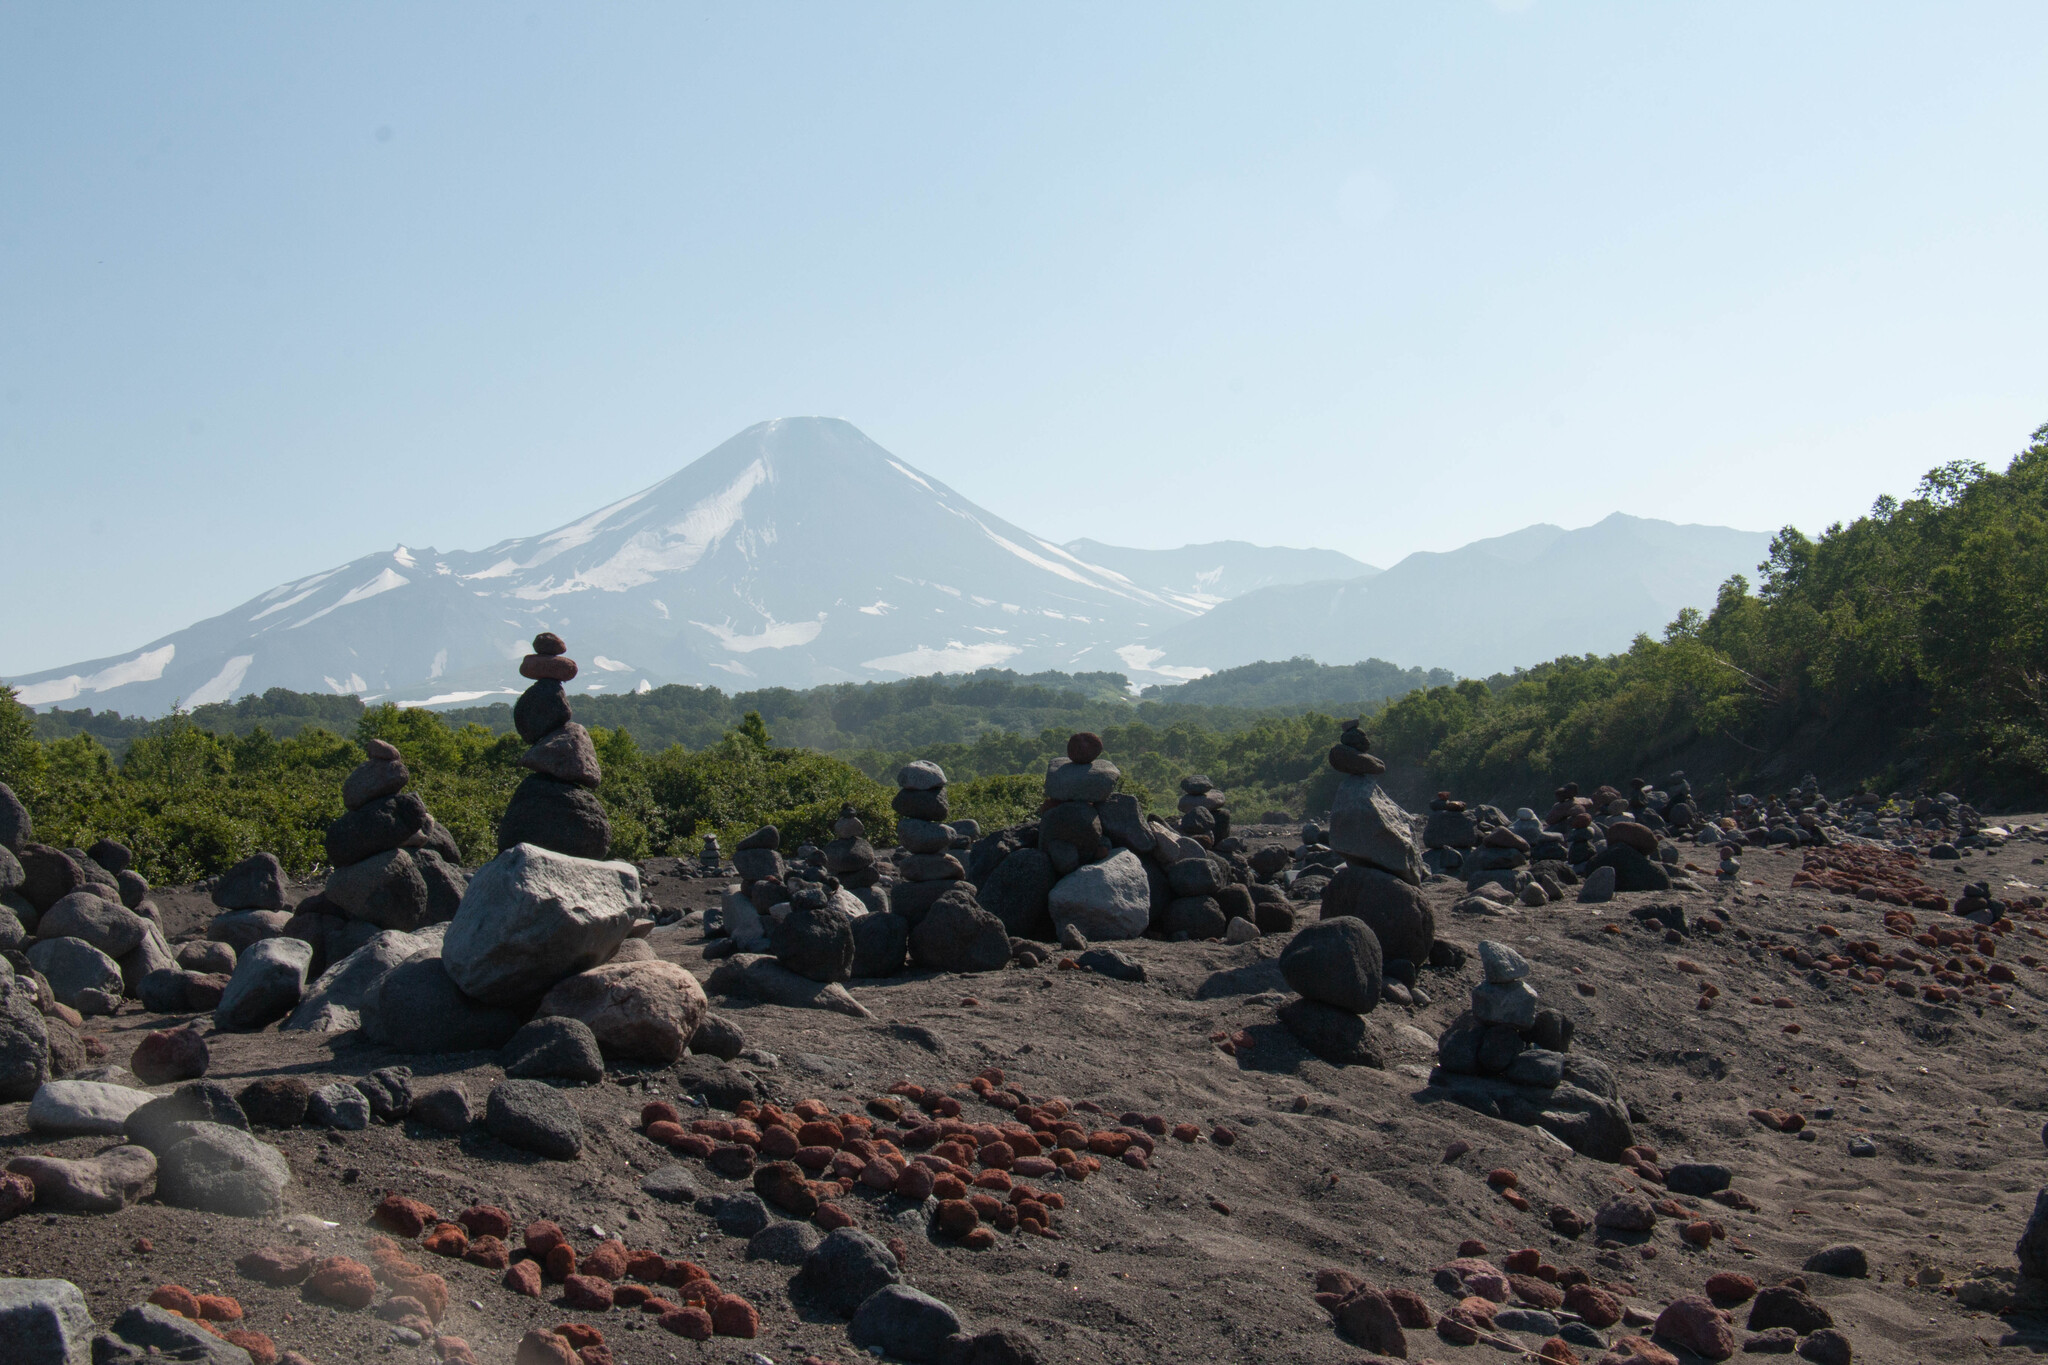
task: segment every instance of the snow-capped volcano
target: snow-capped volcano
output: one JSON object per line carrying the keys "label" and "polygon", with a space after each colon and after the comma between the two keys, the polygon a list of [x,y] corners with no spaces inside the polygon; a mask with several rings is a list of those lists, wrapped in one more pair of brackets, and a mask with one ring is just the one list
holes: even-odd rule
{"label": "snow-capped volcano", "polygon": [[128,653],[10,680],[28,705],[88,705],[142,714],[226,699],[275,686],[433,704],[515,693],[517,660],[540,629],[563,634],[583,668],[574,688],[615,692],[680,681],[733,688],[870,680],[987,667],[1133,670],[1130,647],[1144,636],[1198,616],[1207,603],[1146,588],[1000,519],[894,456],[843,420],[809,417],[767,421],[746,430],[663,481],[546,533],[467,552],[400,547],[280,586],[233,610]]}

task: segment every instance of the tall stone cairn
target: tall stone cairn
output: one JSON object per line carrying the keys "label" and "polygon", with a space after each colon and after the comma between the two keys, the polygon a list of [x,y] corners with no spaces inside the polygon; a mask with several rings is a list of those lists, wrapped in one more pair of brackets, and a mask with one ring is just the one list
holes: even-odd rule
{"label": "tall stone cairn", "polygon": [[607,813],[594,792],[603,778],[588,730],[574,721],[564,684],[574,679],[579,669],[559,635],[543,631],[532,639],[533,652],[521,660],[520,675],[532,682],[514,706],[513,721],[522,739],[532,747],[517,761],[531,772],[515,791],[497,828],[500,851],[524,842],[577,858],[604,859],[610,846],[611,834]]}

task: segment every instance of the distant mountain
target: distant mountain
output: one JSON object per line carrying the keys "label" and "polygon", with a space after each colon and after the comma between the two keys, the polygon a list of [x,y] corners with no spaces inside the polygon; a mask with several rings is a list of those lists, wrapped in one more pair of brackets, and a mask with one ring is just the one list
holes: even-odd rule
{"label": "distant mountain", "polygon": [[750,690],[983,670],[1126,675],[1138,685],[1178,683],[1260,659],[1365,660],[1483,672],[1573,651],[1622,648],[1637,631],[1659,629],[1680,605],[1709,605],[1718,581],[1762,556],[1765,536],[1617,517],[1577,532],[1543,525],[1441,555],[1413,555],[1385,573],[1332,551],[1267,548],[1232,542],[1147,552],[1082,541],[1063,548],[1010,524],[892,455],[843,420],[806,416],[756,424],[662,481],[541,535],[506,540],[476,552],[399,546],[278,586],[230,611],[129,651],[10,679],[23,703],[154,715],[281,688],[437,706],[496,701],[518,692],[517,662],[538,630],[557,630],[581,664],[577,693],[609,696],[678,682]]}
{"label": "distant mountain", "polygon": [[279,586],[237,608],[133,651],[9,680],[31,706],[82,703],[134,712],[219,701],[275,686],[439,705],[515,692],[517,662],[537,630],[561,632],[582,667],[577,692],[619,692],[670,682],[802,686],[985,668],[1138,671],[1116,651],[1200,612],[1005,522],[893,456],[844,420],[793,417],[753,426],[663,481],[542,535],[508,540],[476,552],[399,547]]}
{"label": "distant mountain", "polygon": [[1266,586],[1369,577],[1382,571],[1334,550],[1258,546],[1243,541],[1222,541],[1162,550],[1125,548],[1083,539],[1068,542],[1064,548],[1082,560],[1114,570],[1142,587],[1202,609]]}
{"label": "distant mountain", "polygon": [[1640,632],[1658,633],[1684,606],[1711,607],[1719,584],[1734,572],[1752,572],[1768,551],[1769,534],[1637,518],[1617,513],[1578,531],[1542,524],[1447,552],[1417,552],[1370,579],[1271,586],[1223,602],[1198,618],[1169,628],[1146,640],[1155,670],[1221,670],[1252,662],[1304,656],[1333,665],[1374,658],[1483,676],[1567,654],[1622,651]]}

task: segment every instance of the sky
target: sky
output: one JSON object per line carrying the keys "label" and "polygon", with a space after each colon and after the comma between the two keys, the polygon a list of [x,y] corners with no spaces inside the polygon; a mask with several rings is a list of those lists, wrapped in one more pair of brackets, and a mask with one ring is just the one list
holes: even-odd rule
{"label": "sky", "polygon": [[1580,527],[1611,513],[1814,533],[1953,458],[2002,465],[2047,418],[2048,6],[2014,5],[1503,3],[1227,5],[88,5],[0,3],[0,676],[128,651],[289,580],[395,544],[465,550],[550,528],[660,479],[757,420],[815,412],[848,418],[898,456],[1039,536],[1157,547],[1220,539],[1338,549],[1377,565],[1545,521]]}

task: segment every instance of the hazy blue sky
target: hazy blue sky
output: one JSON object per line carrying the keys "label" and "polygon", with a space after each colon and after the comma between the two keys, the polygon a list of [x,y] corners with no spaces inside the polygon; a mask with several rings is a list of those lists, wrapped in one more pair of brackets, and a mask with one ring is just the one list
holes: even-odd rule
{"label": "hazy blue sky", "polygon": [[[2048,415],[2048,6],[2030,4],[1538,4],[637,6],[0,4],[0,674],[125,651],[287,580],[393,543],[463,549],[548,528],[666,475],[749,423],[779,414],[830,413],[1039,535],[1155,546],[1221,538],[1337,548],[1378,564],[1543,520],[1577,527],[1613,511],[1751,527],[1826,525],[1952,457],[2002,463]],[[1503,585],[1515,592],[1599,592],[1585,583]]]}

